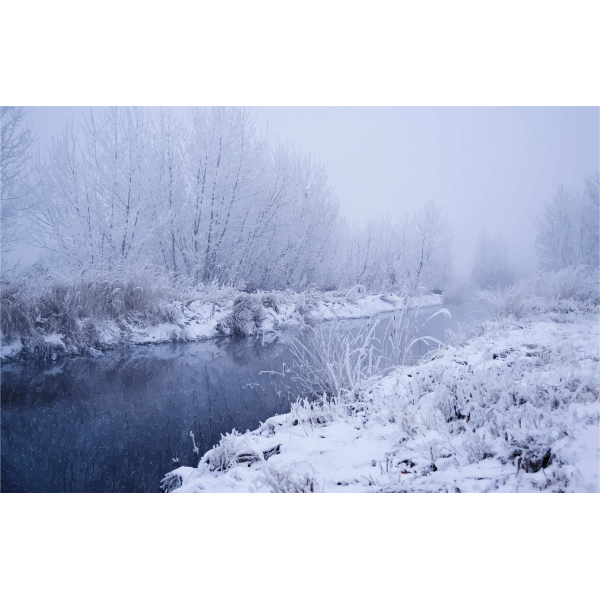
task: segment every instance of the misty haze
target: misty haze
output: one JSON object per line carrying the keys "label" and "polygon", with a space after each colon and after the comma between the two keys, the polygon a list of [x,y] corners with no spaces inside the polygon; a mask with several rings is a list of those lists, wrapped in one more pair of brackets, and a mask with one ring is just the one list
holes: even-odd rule
{"label": "misty haze", "polygon": [[599,108],[262,108],[2,107],[1,188],[1,492],[599,492],[599,303]]}

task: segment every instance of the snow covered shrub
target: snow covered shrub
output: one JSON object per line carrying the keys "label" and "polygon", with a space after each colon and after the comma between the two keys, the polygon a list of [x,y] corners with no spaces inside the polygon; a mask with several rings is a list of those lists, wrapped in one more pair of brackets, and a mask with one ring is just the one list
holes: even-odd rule
{"label": "snow covered shrub", "polygon": [[579,303],[589,303],[597,305],[600,301],[599,278],[599,270],[590,271],[583,266],[567,268],[557,272],[551,280],[552,290],[557,300],[566,300],[571,299]]}
{"label": "snow covered shrub", "polygon": [[3,337],[9,340],[22,335],[27,336],[34,334],[33,322],[31,318],[29,304],[26,299],[21,288],[16,285],[3,285],[0,300],[0,319],[1,329]]}
{"label": "snow covered shrub", "polygon": [[125,263],[120,265],[69,272],[62,272],[34,267],[2,286],[1,299],[2,309],[0,325],[4,336],[21,336],[32,349],[46,336],[59,333],[70,343],[75,351],[82,352],[98,343],[97,323],[111,320],[121,327],[128,323],[152,325],[162,322],[174,322],[181,318],[181,311],[173,302],[191,300],[195,295],[190,282],[182,278],[176,278],[164,270],[145,263]]}
{"label": "snow covered shrub", "polygon": [[210,285],[200,283],[194,286],[192,290],[186,293],[188,300],[183,303],[186,307],[194,302],[198,301],[204,304],[210,305],[224,309],[232,305],[234,300],[240,295],[238,288],[231,285],[219,284],[213,281]]}
{"label": "snow covered shrub", "polygon": [[348,290],[343,300],[353,303],[359,298],[361,293],[363,294],[366,293],[366,288],[362,285],[356,285]]}
{"label": "snow covered shrub", "polygon": [[183,480],[181,476],[177,473],[171,472],[166,475],[161,481],[160,486],[161,490],[165,493],[169,493],[181,487]]}
{"label": "snow covered shrub", "polygon": [[205,454],[201,462],[208,464],[211,471],[225,471],[241,463],[253,463],[261,460],[261,457],[248,445],[244,436],[240,436],[235,429],[232,432],[222,436],[219,444]]}
{"label": "snow covered shrub", "polygon": [[288,470],[279,470],[273,465],[269,465],[263,468],[263,472],[267,483],[271,488],[274,493],[312,493],[321,491],[314,476],[308,473],[303,473],[294,475]]}
{"label": "snow covered shrub", "polygon": [[262,302],[264,307],[273,309],[275,313],[279,314],[279,308],[278,303],[276,298],[273,294],[269,294],[264,296],[263,295]]}
{"label": "snow covered shrub", "polygon": [[258,291],[259,289],[259,285],[255,282],[251,280],[244,282],[243,285],[240,285],[240,291],[247,292],[245,293],[251,294]]}
{"label": "snow covered shrub", "polygon": [[476,294],[476,298],[493,309],[495,316],[502,317],[510,316],[519,319],[531,314],[552,311],[564,312],[587,305],[597,305],[600,301],[600,291],[598,285],[598,270],[591,272],[581,265],[577,267],[568,267],[557,272],[543,272],[534,274],[504,291],[481,290]]}
{"label": "snow covered shrub", "polygon": [[330,282],[326,282],[320,285],[320,291],[325,292],[329,292],[337,290],[338,286],[336,283]]}
{"label": "snow covered shrub", "polygon": [[308,325],[315,325],[318,320],[316,312],[318,309],[321,295],[313,289],[311,288],[296,295],[294,299],[295,311],[303,317],[304,322]]}
{"label": "snow covered shrub", "polygon": [[495,307],[496,315],[491,314],[492,318],[496,317],[500,318],[509,317],[513,317],[519,319],[527,314],[530,306],[530,297],[527,287],[523,284],[511,286],[502,292],[498,290],[480,290],[475,293],[475,298],[482,301],[485,307],[485,302],[491,303]]}
{"label": "snow covered shrub", "polygon": [[293,423],[298,424],[307,424],[311,426],[320,426],[335,420],[337,413],[335,405],[328,401],[325,395],[318,401],[309,402],[306,398],[300,399],[292,404],[290,408],[290,413]]}
{"label": "snow covered shrub", "polygon": [[255,334],[260,327],[264,319],[263,304],[259,296],[243,293],[234,300],[232,312],[217,324],[217,330],[226,335],[231,335],[235,337],[245,337]]}

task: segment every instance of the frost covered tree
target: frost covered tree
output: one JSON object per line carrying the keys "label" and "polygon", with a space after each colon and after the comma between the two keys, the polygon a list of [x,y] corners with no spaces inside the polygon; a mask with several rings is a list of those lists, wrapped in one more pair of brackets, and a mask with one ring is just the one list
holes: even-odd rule
{"label": "frost covered tree", "polygon": [[33,146],[37,139],[31,125],[25,123],[25,111],[23,107],[2,106],[0,110],[1,132],[0,167],[1,209],[1,248],[2,252],[13,250],[23,239],[23,216],[31,209],[35,202],[29,186],[28,177],[32,168],[32,154]]}
{"label": "frost covered tree", "polygon": [[331,289],[359,284],[371,289],[393,289],[412,294],[444,288],[452,270],[452,235],[447,217],[433,200],[414,214],[394,222],[389,216],[360,225],[350,225],[342,218],[337,198],[323,164],[287,145],[257,135],[250,110],[243,108],[191,108],[184,119],[178,119],[171,110],[118,107],[91,110],[79,131],[70,121],[53,140],[46,159],[36,164],[30,177],[37,204],[35,211],[35,238],[57,265],[73,269],[149,263],[199,286],[228,283],[251,289],[304,289],[312,284]]}
{"label": "frost covered tree", "polygon": [[186,197],[183,171],[184,165],[183,146],[183,126],[174,116],[172,110],[160,108],[157,118],[151,122],[152,131],[151,140],[152,152],[151,163],[156,171],[154,181],[154,193],[149,202],[154,239],[149,250],[152,255],[160,256],[159,263],[164,261],[164,266],[175,274],[179,274],[183,270],[181,250],[182,246],[182,222],[184,218]]}
{"label": "frost covered tree", "polygon": [[328,272],[340,210],[323,165],[287,146],[258,137],[248,108],[192,108],[184,121],[175,118],[171,111],[122,107],[93,110],[85,118],[81,133],[69,122],[53,140],[46,160],[35,169],[35,192],[39,205],[35,210],[36,240],[58,263],[73,268],[147,261],[200,284],[246,282],[250,287],[299,289],[320,280]]}
{"label": "frost covered tree", "polygon": [[100,207],[101,251],[111,262],[139,258],[146,245],[154,236],[154,223],[150,221],[148,208],[157,188],[157,173],[151,160],[149,116],[147,111],[139,108],[117,107],[103,110],[99,127],[87,130],[88,144],[95,149],[93,160],[88,151],[86,158],[91,165],[91,177]]}
{"label": "frost covered tree", "polygon": [[556,270],[571,266],[585,265],[592,269],[598,267],[598,226],[599,222],[598,179],[598,171],[596,174],[587,178],[584,183],[583,190],[579,192],[571,192],[561,185],[553,196],[544,203],[542,214],[534,222],[537,230],[535,244],[540,266],[547,269]]}
{"label": "frost covered tree", "polygon": [[435,289],[444,290],[452,274],[453,258],[453,235],[449,219],[435,200],[430,200],[427,204],[410,217],[405,219],[400,232],[400,247],[393,265],[394,278],[407,292],[414,293],[420,288],[429,291]]}
{"label": "frost covered tree", "polygon": [[599,198],[600,180],[600,175],[598,170],[596,173],[586,178],[583,186],[581,207],[582,219],[581,245],[582,249],[582,262],[592,269],[599,267],[600,257],[600,247],[599,243],[600,233],[600,202]]}
{"label": "frost covered tree", "polygon": [[489,288],[504,288],[510,285],[514,282],[514,271],[508,257],[508,245],[506,240],[501,233],[491,234],[485,229],[479,233],[473,257],[473,267],[471,276],[474,285],[480,289]]}
{"label": "frost covered tree", "polygon": [[47,161],[39,173],[38,189],[43,197],[35,216],[38,227],[37,240],[59,261],[73,267],[116,263],[138,258],[154,238],[155,224],[151,218],[151,202],[157,190],[157,171],[151,163],[148,115],[142,108],[105,108],[97,119],[92,111],[84,126],[85,141],[82,148],[79,131],[69,122],[52,142]]}
{"label": "frost covered tree", "polygon": [[79,149],[77,131],[71,120],[62,129],[60,134],[52,140],[47,161],[43,164],[38,164],[35,170],[35,185],[38,201],[35,217],[37,228],[34,235],[37,245],[47,250],[52,258],[72,266],[80,266],[87,263],[94,264],[94,259],[98,260],[97,251],[98,219],[96,201],[84,160]]}
{"label": "frost covered tree", "polygon": [[236,108],[190,109],[188,130],[185,135],[183,169],[187,199],[180,207],[182,211],[180,252],[189,274],[200,284],[212,281],[243,281],[262,287],[301,287],[317,276],[318,268],[337,216],[337,206],[324,169],[321,165],[295,152],[291,147],[282,145],[270,146],[267,139],[257,139],[249,110]]}
{"label": "frost covered tree", "polygon": [[346,225],[346,242],[341,256],[338,261],[341,274],[340,281],[343,286],[360,284],[370,289],[393,290],[411,294],[438,289],[443,290],[451,277],[453,261],[453,235],[448,217],[435,201],[431,200],[415,213],[394,221],[390,215],[362,224]]}
{"label": "frost covered tree", "polygon": [[187,202],[180,206],[186,219],[182,222],[181,253],[189,273],[198,283],[235,277],[245,234],[252,226],[254,216],[260,212],[260,205],[266,194],[264,178],[266,169],[265,144],[255,138],[252,120],[248,110],[235,108],[192,108],[189,113],[189,128],[185,135],[183,171],[187,193]]}
{"label": "frost covered tree", "polygon": [[259,204],[260,210],[256,211],[251,232],[248,239],[252,239],[252,248],[248,247],[247,264],[244,271],[264,287],[282,287],[303,288],[319,279],[333,243],[332,234],[336,229],[339,211],[337,200],[329,183],[325,167],[319,162],[307,156],[302,155],[289,146],[277,145],[271,153],[266,202]]}

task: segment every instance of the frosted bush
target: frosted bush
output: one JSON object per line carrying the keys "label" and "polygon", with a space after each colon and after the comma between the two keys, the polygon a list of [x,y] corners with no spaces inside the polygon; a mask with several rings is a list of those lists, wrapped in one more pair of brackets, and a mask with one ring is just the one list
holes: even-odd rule
{"label": "frosted bush", "polygon": [[67,273],[34,267],[2,286],[1,328],[4,335],[26,337],[25,341],[31,351],[38,348],[44,336],[58,332],[64,335],[75,349],[81,352],[97,343],[96,331],[93,323],[105,320],[112,320],[118,323],[125,321],[150,325],[160,322],[172,322],[180,317],[180,310],[172,306],[174,299],[186,300],[194,292],[185,280],[173,277],[163,270],[142,263],[117,265],[110,268],[85,269],[75,272]]}
{"label": "frosted bush", "polygon": [[304,323],[310,326],[314,326],[318,321],[317,310],[321,301],[323,300],[323,295],[316,291],[315,289],[310,288],[294,296],[294,301],[295,311],[302,316]]}
{"label": "frosted bush", "polygon": [[504,291],[484,290],[478,292],[475,297],[494,312],[492,316],[505,317],[510,316],[519,319],[528,315],[551,311],[566,312],[573,311],[581,307],[598,305],[600,301],[600,292],[598,284],[599,273],[597,269],[591,272],[582,266],[565,268],[557,272],[545,272],[537,273],[521,281]]}
{"label": "frosted bush", "polygon": [[253,463],[261,460],[261,458],[247,443],[245,437],[238,434],[235,429],[232,432],[222,436],[219,444],[205,454],[201,462],[208,464],[211,471],[225,471],[241,463]]}
{"label": "frosted bush", "polygon": [[242,293],[234,300],[231,313],[225,317],[222,321],[217,324],[217,330],[226,335],[231,335],[235,337],[244,337],[254,335],[260,327],[264,319],[263,303],[260,298],[256,295]]}
{"label": "frosted bush", "polygon": [[273,310],[277,314],[279,314],[279,305],[276,296],[273,294],[268,294],[262,297],[262,303],[265,308],[269,308]]}

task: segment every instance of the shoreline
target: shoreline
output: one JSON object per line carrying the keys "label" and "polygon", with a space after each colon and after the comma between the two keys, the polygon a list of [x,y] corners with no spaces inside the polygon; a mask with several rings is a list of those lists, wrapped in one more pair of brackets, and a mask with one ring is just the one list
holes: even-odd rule
{"label": "shoreline", "polygon": [[162,483],[164,491],[181,492],[599,492],[599,387],[598,308],[589,311],[553,312],[523,318],[485,322],[476,336],[459,345],[434,352],[418,365],[398,367],[394,372],[366,385],[354,398],[312,403],[302,399],[292,405],[291,412],[269,418],[258,429],[241,435],[234,430],[200,458],[197,468],[181,466],[167,474]]}
{"label": "shoreline", "polygon": [[[192,342],[231,336],[222,325],[232,314],[236,299],[242,297],[257,300],[261,306],[261,321],[259,327],[248,318],[249,329],[244,335],[249,336],[283,330],[289,327],[300,327],[308,323],[325,322],[336,318],[345,319],[367,318],[402,308],[404,298],[391,294],[361,294],[349,292],[327,292],[308,294],[301,294],[289,292],[275,292],[255,294],[231,294],[224,300],[208,301],[204,299],[171,303],[170,308],[180,315],[174,322],[165,322],[149,325],[123,321],[107,320],[94,322],[96,342],[84,352],[79,351],[61,331],[40,335],[33,350],[27,348],[32,345],[32,338],[20,337],[1,344],[0,356],[1,364],[39,358],[52,360],[65,355],[79,356],[83,355],[102,356],[104,351],[111,349],[185,341]],[[441,305],[443,301],[442,296],[437,294],[428,294],[414,298],[420,308]],[[82,320],[81,327],[87,325]]]}

